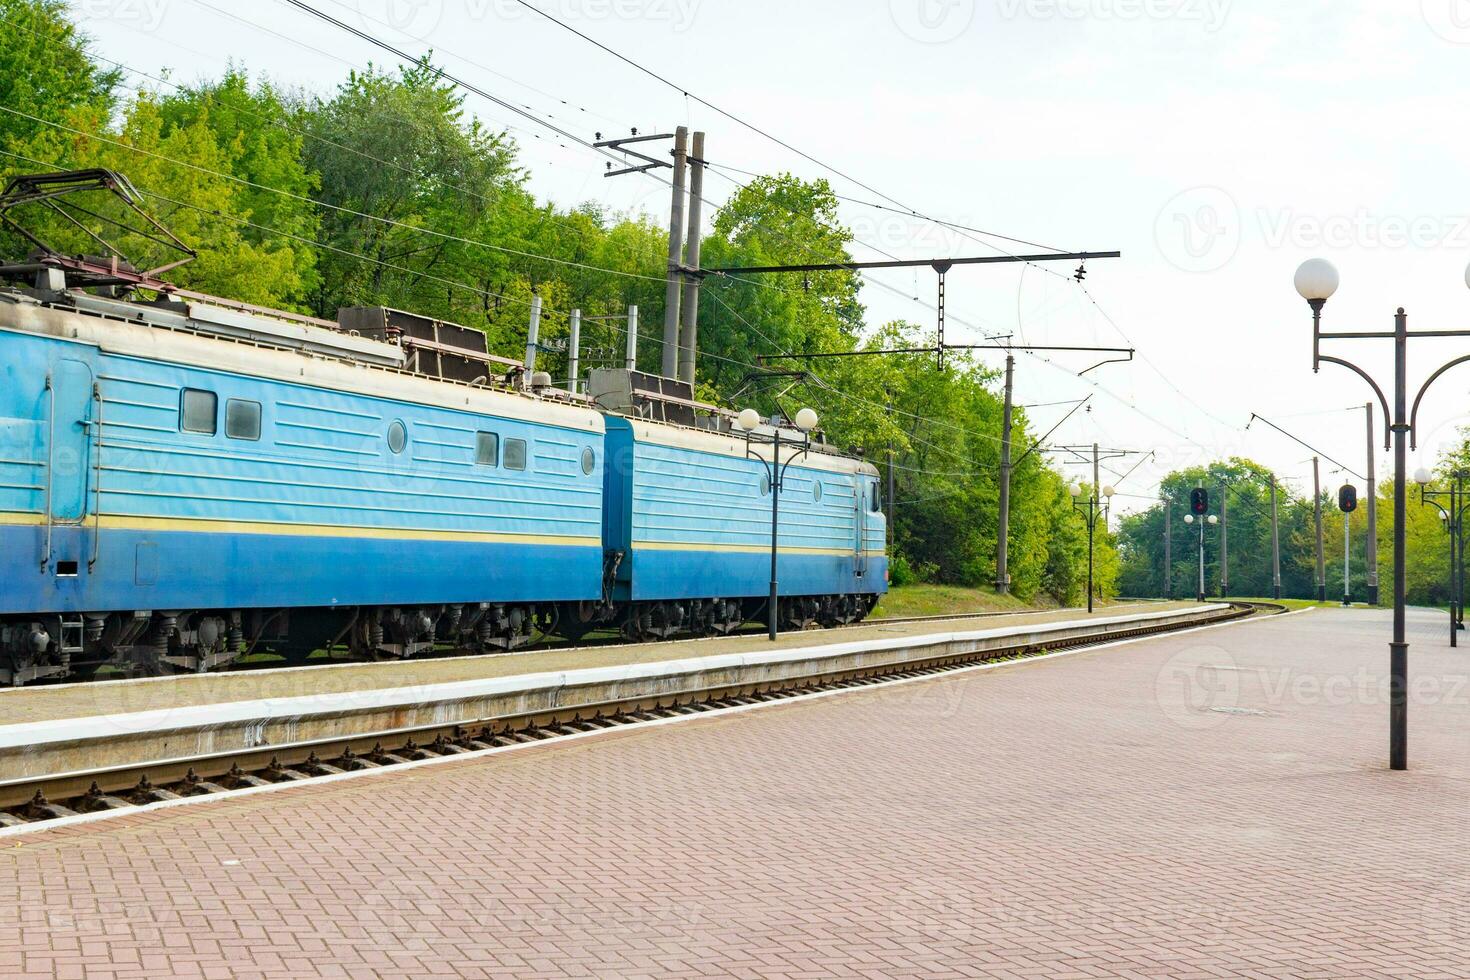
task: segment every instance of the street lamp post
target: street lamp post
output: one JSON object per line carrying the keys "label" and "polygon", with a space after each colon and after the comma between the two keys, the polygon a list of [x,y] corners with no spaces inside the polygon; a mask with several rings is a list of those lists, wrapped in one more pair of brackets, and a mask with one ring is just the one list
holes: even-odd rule
{"label": "street lamp post", "polygon": [[1094,611],[1094,539],[1095,528],[1104,511],[1105,503],[1111,500],[1116,491],[1112,486],[1101,487],[1104,500],[1099,499],[1095,483],[1090,494],[1086,500],[1081,499],[1085,489],[1080,485],[1073,485],[1071,489],[1074,509],[1082,511],[1088,530],[1088,594],[1087,609],[1090,614]]}
{"label": "street lamp post", "polygon": [[[1447,490],[1432,490],[1428,488],[1433,476],[1427,469],[1421,468],[1415,472],[1414,478],[1420,489],[1421,506],[1428,504],[1436,508],[1447,532],[1449,545],[1450,639],[1451,647],[1458,647],[1458,632],[1462,614],[1460,607],[1463,585],[1462,573],[1463,543],[1461,532],[1463,527],[1463,512],[1465,505],[1464,473],[1458,471],[1453,474],[1454,480]],[[1448,498],[1448,509],[1437,502],[1436,498]]]}
{"label": "street lamp post", "polygon": [[1209,514],[1207,518],[1197,521],[1194,513],[1184,515],[1186,524],[1198,524],[1198,534],[1197,547],[1198,559],[1197,602],[1205,602],[1205,563],[1204,540],[1204,527],[1206,523],[1212,526],[1218,524],[1218,516]]}
{"label": "street lamp post", "polygon": [[[1407,451],[1416,440],[1417,411],[1426,391],[1447,369],[1470,360],[1470,355],[1462,355],[1438,367],[1419,388],[1410,410],[1407,387],[1407,344],[1410,337],[1470,337],[1470,330],[1438,330],[1409,332],[1404,308],[1397,309],[1393,331],[1323,332],[1321,328],[1322,309],[1341,284],[1336,267],[1321,258],[1304,262],[1295,273],[1294,286],[1311,307],[1313,319],[1313,370],[1318,371],[1322,362],[1340,365],[1359,375],[1372,389],[1385,413],[1394,454],[1394,604],[1392,637],[1390,641],[1390,729],[1389,766],[1395,771],[1407,770],[1407,748],[1408,644],[1406,638],[1406,543]],[[1319,353],[1322,340],[1363,339],[1393,339],[1395,355],[1393,411],[1381,387],[1366,370],[1342,358]],[[1466,267],[1465,284],[1470,287],[1470,267]]]}
{"label": "street lamp post", "polygon": [[[794,421],[796,427],[802,434],[800,439],[783,438],[780,425],[770,425],[767,431],[761,431],[761,417],[755,409],[747,408],[739,413],[733,426],[745,432],[747,458],[754,458],[763,465],[772,500],[771,509],[770,577],[767,612],[769,640],[776,641],[778,633],[778,564],[779,542],[779,501],[786,471],[792,462],[810,453],[811,433],[818,423],[817,412],[807,407],[797,412]],[[767,460],[754,449],[755,444],[765,444],[771,446],[771,459]],[[792,448],[793,452],[785,461],[780,460],[782,445]]]}

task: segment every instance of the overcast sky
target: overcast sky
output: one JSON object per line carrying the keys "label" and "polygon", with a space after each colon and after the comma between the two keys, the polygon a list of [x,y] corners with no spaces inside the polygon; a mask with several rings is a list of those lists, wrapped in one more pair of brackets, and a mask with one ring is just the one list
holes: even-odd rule
{"label": "overcast sky", "polygon": [[[1388,329],[1400,304],[1418,328],[1470,327],[1470,202],[1464,193],[1469,144],[1470,0],[717,0],[532,0],[573,27],[854,179],[847,180],[698,104],[509,0],[312,0],[320,8],[416,53],[432,47],[446,69],[583,137],[689,126],[708,130],[708,159],[736,169],[829,178],[840,195],[881,201],[855,180],[930,216],[1066,250],[1122,250],[1123,258],[1089,263],[1085,294],[1062,263],[1054,275],[1013,265],[957,269],[948,276],[949,339],[959,342],[1001,332],[1034,344],[1137,346],[1140,359],[1077,377],[1096,357],[1019,358],[1018,402],[1045,403],[1095,393],[1092,413],[1070,419],[1056,439],[1158,452],[1119,490],[1148,495],[1167,470],[1222,455],[1250,456],[1310,489],[1310,453],[1258,423],[1245,430],[1252,411],[1275,420],[1361,473],[1365,451],[1364,384],[1339,367],[1311,373],[1310,314],[1290,283],[1300,261],[1320,254],[1339,266],[1344,284],[1325,312],[1331,329]],[[282,85],[329,91],[351,66],[385,62],[383,53],[277,0],[76,0],[74,7],[101,54],[181,82],[217,75],[230,58]],[[473,95],[468,104],[489,126],[512,127],[535,192],[565,205],[589,200],[666,219],[668,190],[645,176],[605,179],[600,157]],[[859,234],[858,259],[993,253],[962,233],[850,203],[842,214]],[[863,293],[872,325],[896,318],[932,324],[935,276],[926,270],[876,273]],[[1442,378],[1420,412],[1424,461],[1470,419],[1470,365]],[[1467,348],[1464,341],[1421,340],[1411,347],[1411,383]],[[1330,347],[1391,381],[1389,342],[1353,341]],[[735,185],[712,175],[705,197],[720,202]],[[1059,405],[1032,412],[1043,428],[1067,410]],[[1029,248],[988,238],[1006,252]],[[1326,464],[1324,485],[1343,480]]]}

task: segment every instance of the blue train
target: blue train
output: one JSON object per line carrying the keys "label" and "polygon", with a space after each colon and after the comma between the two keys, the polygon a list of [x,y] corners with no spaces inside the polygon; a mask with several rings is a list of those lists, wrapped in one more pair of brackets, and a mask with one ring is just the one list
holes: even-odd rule
{"label": "blue train", "polygon": [[[147,302],[114,287],[78,286],[110,281],[86,259],[0,266],[20,281],[0,293],[0,683],[83,674],[105,663],[138,671],[215,669],[255,650],[298,656],[326,647],[364,658],[406,657],[449,645],[491,652],[615,627],[631,638],[722,633],[767,613],[771,500],[767,469],[725,414],[702,411],[634,372],[605,372],[599,387],[623,392],[615,410],[556,387],[485,353],[482,334],[388,309],[356,309],[328,322],[170,290]],[[787,627],[852,622],[866,614],[886,587],[885,528],[874,467],[815,445],[788,470],[780,501],[779,617]]]}

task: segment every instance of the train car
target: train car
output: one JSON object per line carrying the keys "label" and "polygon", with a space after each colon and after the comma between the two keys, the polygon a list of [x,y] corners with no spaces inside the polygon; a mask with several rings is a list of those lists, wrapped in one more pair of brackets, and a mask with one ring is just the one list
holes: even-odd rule
{"label": "train car", "polygon": [[604,423],[602,414],[559,393],[509,390],[415,373],[412,345],[336,328],[329,322],[187,299],[135,303],[65,287],[43,270],[36,289],[0,290],[0,679],[15,684],[105,662],[159,669],[209,669],[257,648],[303,652],[331,645],[365,657],[406,656],[443,642],[483,649],[512,649],[552,629],[567,611],[600,606],[604,598],[603,493]]}
{"label": "train car", "polygon": [[[623,630],[635,638],[660,637],[684,631],[727,633],[746,621],[767,616],[772,528],[770,445],[750,443],[726,421],[712,429],[616,416],[607,417],[607,446],[605,543],[609,552],[620,555],[612,598],[625,609]],[[886,589],[885,521],[879,496],[877,471],[871,464],[815,445],[803,454],[790,444],[783,446],[782,462],[795,458],[783,474],[778,533],[779,620],[784,628],[848,623],[864,617]]]}
{"label": "train car", "polygon": [[[480,331],[382,307],[344,309],[333,322],[194,294],[157,278],[195,254],[139,209],[140,196],[118,173],[96,170],[16,177],[0,193],[0,225],[38,247],[26,260],[1,264],[0,343],[0,684],[70,676],[108,665],[134,672],[214,669],[259,649],[297,659],[323,649],[362,658],[405,657],[441,648],[511,651],[552,633],[571,638],[611,627],[637,638],[726,632],[767,614],[771,509],[770,450],[732,432],[730,413],[694,402],[689,383],[627,371],[597,372],[589,395],[558,390],[533,365],[490,355]],[[780,620],[787,628],[850,622],[865,616],[886,586],[885,535],[875,469],[810,441],[786,470],[779,533]],[[18,209],[64,195],[107,193],[146,223],[139,233],[183,256],[151,270],[137,270],[115,251],[103,257],[68,255],[35,237],[13,218]]]}

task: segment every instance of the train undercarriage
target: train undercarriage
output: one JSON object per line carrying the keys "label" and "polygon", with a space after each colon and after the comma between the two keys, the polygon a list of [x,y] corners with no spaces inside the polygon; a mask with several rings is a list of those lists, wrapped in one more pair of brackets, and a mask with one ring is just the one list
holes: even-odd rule
{"label": "train undercarriage", "polygon": [[[378,607],[215,610],[137,610],[97,613],[15,616],[0,620],[0,685],[17,687],[34,681],[197,673],[249,665],[301,664],[337,660],[384,661],[453,653],[503,653],[558,639],[577,643],[598,632],[633,642],[733,634],[747,623],[765,619],[765,599],[717,598],[627,603],[492,603]],[[877,603],[877,595],[783,596],[777,608],[782,631],[834,627],[861,621]]]}

